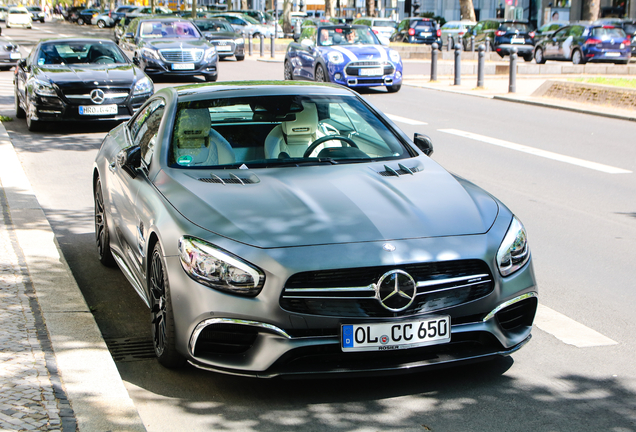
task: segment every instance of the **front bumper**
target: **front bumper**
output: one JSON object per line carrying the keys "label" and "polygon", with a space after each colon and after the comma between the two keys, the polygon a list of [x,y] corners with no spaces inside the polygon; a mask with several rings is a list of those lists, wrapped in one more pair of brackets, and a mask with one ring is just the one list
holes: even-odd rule
{"label": "front bumper", "polygon": [[217,64],[218,58],[218,54],[215,54],[211,61],[207,63],[194,63],[194,69],[184,70],[174,70],[173,63],[169,63],[153,59],[143,58],[143,63],[140,65],[146,74],[150,76],[192,76],[196,75],[217,76],[218,74]]}
{"label": "front bumper", "polygon": [[519,44],[503,44],[499,45],[495,45],[495,50],[498,54],[502,55],[510,55],[512,48],[516,48],[519,56],[529,55],[533,53],[534,49],[534,45],[526,44],[525,45]]}
{"label": "front bumper", "polygon": [[591,47],[584,49],[584,54],[586,61],[591,62],[624,62],[628,61],[631,57],[631,48],[629,46],[622,50],[617,50],[599,49]]}
{"label": "front bumper", "polygon": [[329,77],[331,82],[352,88],[369,87],[376,87],[380,86],[384,87],[401,85],[403,78],[403,70],[401,62],[397,64],[392,63],[388,63],[382,67],[383,73],[370,76],[368,75],[363,75],[360,68],[349,66],[356,62],[351,62],[343,66],[338,66],[329,64],[328,69]]}

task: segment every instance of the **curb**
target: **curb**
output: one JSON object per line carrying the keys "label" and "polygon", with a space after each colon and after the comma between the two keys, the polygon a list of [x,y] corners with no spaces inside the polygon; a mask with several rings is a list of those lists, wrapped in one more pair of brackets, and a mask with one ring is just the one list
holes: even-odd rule
{"label": "curb", "polygon": [[27,272],[38,302],[51,343],[59,375],[77,420],[77,429],[82,432],[125,431],[142,431],[146,430],[134,404],[127,392],[118,371],[92,315],[62,254],[51,227],[36,197],[20,162],[4,125],[0,122],[0,176],[13,229],[27,268]]}

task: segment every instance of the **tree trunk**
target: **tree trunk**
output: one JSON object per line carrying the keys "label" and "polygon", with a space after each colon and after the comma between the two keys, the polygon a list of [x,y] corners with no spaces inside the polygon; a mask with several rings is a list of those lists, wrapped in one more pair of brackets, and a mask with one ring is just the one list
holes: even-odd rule
{"label": "tree trunk", "polygon": [[599,18],[600,10],[600,0],[584,0],[582,3],[582,14],[581,19],[587,21],[594,21]]}
{"label": "tree trunk", "polygon": [[291,13],[292,5],[291,0],[284,0],[283,5],[283,32],[286,36],[292,33],[291,22]]}
{"label": "tree trunk", "polygon": [[334,10],[335,2],[334,0],[325,0],[325,16],[326,18],[330,18],[335,16]]}
{"label": "tree trunk", "polygon": [[[151,13],[154,14],[155,14],[155,0],[150,0]],[[115,3],[113,2],[115,1],[111,0],[111,4]],[[111,10],[113,10],[112,7]]]}
{"label": "tree trunk", "polygon": [[376,16],[375,5],[375,0],[366,0],[366,15],[369,17],[374,17]]}
{"label": "tree trunk", "polygon": [[460,19],[465,20],[469,20],[475,22],[476,20],[475,12],[474,11],[473,0],[460,0]]}
{"label": "tree trunk", "polygon": [[196,19],[197,9],[197,0],[192,0],[192,11],[191,15],[193,19]]}
{"label": "tree trunk", "polygon": [[247,0],[241,0],[241,10],[247,10],[248,8],[248,4]]}

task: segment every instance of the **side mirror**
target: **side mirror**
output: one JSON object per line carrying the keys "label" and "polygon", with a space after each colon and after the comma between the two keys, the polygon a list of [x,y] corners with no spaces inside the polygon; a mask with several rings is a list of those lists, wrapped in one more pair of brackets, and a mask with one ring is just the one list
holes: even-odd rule
{"label": "side mirror", "polygon": [[415,133],[414,138],[414,142],[417,147],[425,154],[430,157],[433,153],[433,145],[431,139],[427,136],[419,133]]}
{"label": "side mirror", "polygon": [[25,58],[18,60],[18,64],[21,68],[26,69],[26,60]]}
{"label": "side mirror", "polygon": [[137,175],[137,170],[141,165],[141,150],[139,146],[132,146],[122,150],[118,153],[116,158],[118,167],[122,169],[134,179]]}
{"label": "side mirror", "polygon": [[380,40],[381,45],[385,46],[389,46],[390,44],[390,42],[389,38],[382,36],[378,36],[379,42]]}
{"label": "side mirror", "polygon": [[125,39],[130,39],[134,38],[134,34],[131,32],[127,32],[129,33],[125,33],[123,37]]}
{"label": "side mirror", "polygon": [[310,39],[304,39],[301,41],[301,45],[306,48],[310,48],[310,49],[314,47],[314,42]]}

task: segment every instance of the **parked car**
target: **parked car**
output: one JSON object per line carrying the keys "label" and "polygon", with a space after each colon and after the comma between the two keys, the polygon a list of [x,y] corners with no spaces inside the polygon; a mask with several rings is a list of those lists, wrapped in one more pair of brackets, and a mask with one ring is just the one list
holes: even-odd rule
{"label": "parked car", "polygon": [[369,27],[357,25],[328,25],[316,27],[308,27],[304,29],[299,42],[289,43],[284,62],[284,79],[289,80],[311,80],[319,82],[331,82],[353,88],[372,87],[385,87],[390,92],[397,92],[401,89],[403,68],[401,57],[397,51],[383,45]]}
{"label": "parked car", "polygon": [[144,15],[174,15],[174,13],[170,8],[162,6],[155,6],[155,10],[153,14],[152,9],[152,8],[148,6],[144,7],[142,7],[134,12]]}
{"label": "parked car", "polygon": [[224,11],[230,13],[240,13],[251,17],[256,20],[261,24],[272,25],[275,23],[275,18],[268,13],[263,11],[251,9],[247,9],[243,10],[230,10]]}
{"label": "parked car", "polygon": [[152,77],[161,76],[189,76],[202,75],[206,81],[216,81],[218,75],[217,62],[218,58],[216,48],[207,41],[192,21],[174,17],[136,17],[128,26],[124,35],[120,41],[120,45],[140,68]]}
{"label": "parked car", "polygon": [[[249,16],[239,13],[221,13],[219,14],[213,14],[210,18],[220,18],[224,19],[230,23],[236,32],[243,34],[245,33],[252,34],[255,38],[262,34],[265,37],[270,37],[275,34],[275,29],[274,25],[264,25]],[[282,29],[279,28],[279,34],[282,38]]]}
{"label": "parked car", "polygon": [[8,11],[8,7],[6,6],[0,6],[0,21],[4,22],[5,20],[6,22],[6,16]]}
{"label": "parked car", "polygon": [[27,9],[23,7],[9,7],[7,14],[6,23],[6,28],[17,27],[22,27],[30,29],[32,28],[32,20],[30,15]]}
{"label": "parked car", "polygon": [[78,16],[75,22],[79,25],[90,24],[92,23],[93,19],[97,17],[100,13],[100,9],[84,9],[78,13]]}
{"label": "parked car", "polygon": [[226,21],[222,19],[198,19],[193,21],[198,28],[209,42],[216,47],[219,58],[225,58],[235,56],[237,61],[243,61],[245,57],[245,41],[243,35],[234,31],[231,25]]}
{"label": "parked car", "polygon": [[566,26],[571,23],[568,21],[552,21],[543,25],[535,31],[535,36],[534,38],[536,46],[536,43],[545,37],[550,35],[559,29]]}
{"label": "parked car", "polygon": [[490,50],[494,52],[494,47],[495,33],[503,21],[502,19],[487,19],[478,22],[474,27],[470,29],[463,35],[462,42],[464,50],[469,50],[471,42],[471,36],[475,36],[475,46],[488,43],[490,44]]}
{"label": "parked car", "polygon": [[45,21],[45,14],[39,6],[27,6],[26,8],[29,12],[31,16],[32,21],[39,21],[40,23],[44,23]]}
{"label": "parked car", "polygon": [[133,13],[127,13],[124,17],[120,18],[115,27],[113,33],[113,37],[116,43],[119,44],[122,36],[124,35],[128,26],[132,20],[141,16],[141,15]]}
{"label": "parked car", "polygon": [[451,40],[451,48],[453,48],[456,43],[462,43],[462,39],[466,32],[475,26],[477,22],[466,20],[459,21],[449,21],[441,27],[441,38],[442,46],[448,46],[449,35]]}
{"label": "parked car", "polygon": [[391,38],[391,41],[398,42],[426,44],[431,45],[436,42],[441,47],[441,29],[437,21],[429,18],[411,17],[402,20],[399,24],[396,31]]}
{"label": "parked car", "polygon": [[0,70],[8,70],[12,67],[16,66],[19,60],[22,58],[19,47],[14,41],[4,38],[0,38]]}
{"label": "parked car", "polygon": [[368,17],[366,18],[360,18],[353,21],[353,25],[365,25],[370,27],[375,34],[383,37],[390,38],[396,30],[398,22],[388,18],[378,18]]}
{"label": "parked car", "polygon": [[277,82],[227,83],[164,88],[156,93],[132,119],[107,134],[96,156],[91,185],[94,192],[96,253],[103,265],[118,266],[147,306],[155,353],[160,364],[175,369],[188,362],[201,369],[255,377],[340,375],[347,378],[359,373],[379,376],[510,355],[528,343],[539,298],[526,231],[519,219],[501,202],[472,183],[450,174],[430,158],[433,148],[429,138],[416,133],[412,141],[383,114],[350,89],[332,85],[281,85]]}
{"label": "parked car", "polygon": [[82,6],[71,6],[63,12],[63,17],[68,21],[74,24],[77,20],[81,11],[86,8]]}
{"label": "parked car", "polygon": [[118,7],[113,11],[108,11],[101,13],[91,20],[91,24],[96,25],[100,28],[112,27],[115,26],[118,21],[128,13],[133,12],[140,8],[137,6],[133,6],[127,5]]}
{"label": "parked car", "polygon": [[548,60],[560,60],[571,61],[575,64],[583,64],[590,61],[599,62],[610,62],[622,64],[628,64],[631,54],[630,41],[623,29],[612,26],[587,23],[576,23],[558,30],[551,36],[540,41],[535,48],[534,55],[536,63],[541,64]]}
{"label": "parked car", "polygon": [[112,41],[104,39],[61,38],[41,40],[34,48],[30,56],[20,61],[16,68],[15,79],[15,112],[17,118],[25,118],[29,131],[39,131],[47,122],[58,122],[123,121],[129,119],[154,91],[153,83],[138,67],[134,66],[119,48]]}
{"label": "parked car", "polygon": [[627,36],[630,40],[631,56],[632,58],[636,58],[636,20],[624,18],[604,18],[596,21],[595,24],[607,25],[611,25],[622,28],[625,32]]}
{"label": "parked car", "polygon": [[532,61],[534,49],[534,38],[535,34],[529,22],[519,21],[502,21],[495,33],[494,45],[494,49],[502,58],[510,54],[512,49],[517,48],[518,56],[523,58],[527,62]]}

